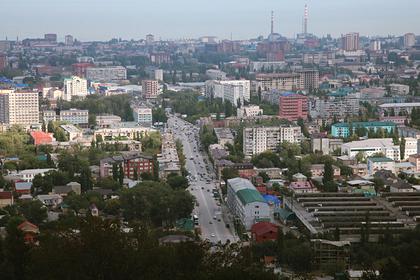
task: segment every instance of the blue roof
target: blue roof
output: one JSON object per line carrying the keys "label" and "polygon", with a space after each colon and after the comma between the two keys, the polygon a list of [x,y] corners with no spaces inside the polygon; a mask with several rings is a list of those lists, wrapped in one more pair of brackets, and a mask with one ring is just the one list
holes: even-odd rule
{"label": "blue roof", "polygon": [[299,95],[297,93],[293,92],[285,92],[280,95],[282,96],[286,96]]}
{"label": "blue roof", "polygon": [[269,204],[273,204],[278,207],[281,203],[280,199],[276,196],[272,195],[263,195],[264,200]]}

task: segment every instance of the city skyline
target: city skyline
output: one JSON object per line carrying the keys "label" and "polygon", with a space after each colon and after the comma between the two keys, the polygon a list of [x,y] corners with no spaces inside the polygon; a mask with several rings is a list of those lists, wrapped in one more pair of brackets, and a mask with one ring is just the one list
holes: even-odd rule
{"label": "city skyline", "polygon": [[[330,34],[335,37],[350,32],[358,32],[362,35],[374,36],[399,35],[410,32],[420,34],[420,30],[415,30],[415,26],[420,26],[420,18],[416,17],[416,13],[420,8],[420,2],[411,0],[393,1],[372,0],[367,3],[361,0],[347,1],[326,0],[322,1],[289,0],[281,1],[268,0],[262,3],[234,0],[226,5],[220,0],[216,0],[211,3],[200,3],[190,0],[182,0],[172,3],[162,0],[150,2],[128,0],[103,2],[98,0],[76,1],[69,2],[45,0],[30,3],[26,0],[5,0],[3,7],[8,11],[0,20],[0,39],[6,39],[42,37],[44,33],[57,33],[59,41],[63,41],[66,34],[71,34],[76,38],[83,41],[94,40],[109,40],[110,38],[141,39],[148,33],[154,34],[156,39],[197,38],[201,36],[215,36],[221,39],[231,38],[236,39],[254,38],[260,35],[266,36],[270,31],[271,11],[274,11],[274,31],[290,38],[301,32],[303,28],[304,7],[307,2],[309,10],[308,32],[320,36]],[[390,17],[396,20],[382,21]],[[73,16],[64,17],[66,13]],[[20,17],[20,21],[15,20]]]}

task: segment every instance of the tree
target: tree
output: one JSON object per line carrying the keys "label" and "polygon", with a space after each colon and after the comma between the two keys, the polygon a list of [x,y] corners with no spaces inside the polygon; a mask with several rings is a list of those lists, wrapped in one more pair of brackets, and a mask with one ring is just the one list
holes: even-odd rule
{"label": "tree", "polygon": [[401,137],[400,146],[400,157],[402,161],[405,157],[405,153],[406,141],[404,137],[404,136]]}
{"label": "tree", "polygon": [[116,163],[113,163],[112,168],[112,177],[114,181],[118,182],[119,175],[119,171],[118,166]]}
{"label": "tree", "polygon": [[122,163],[119,164],[118,173],[118,181],[121,186],[123,185],[124,177],[124,170],[122,164]]}
{"label": "tree", "polygon": [[221,173],[222,176],[221,176],[223,180],[227,183],[227,180],[234,178],[239,177],[239,173],[238,170],[233,168],[227,167],[228,168],[224,168]]}
{"label": "tree", "polygon": [[328,183],[329,182],[333,182],[334,178],[334,174],[333,167],[331,161],[326,161],[328,162],[325,162],[324,166],[323,183],[324,185]]}
{"label": "tree", "polygon": [[18,208],[20,213],[29,221],[35,224],[39,224],[43,222],[47,217],[47,209],[40,200],[24,200],[20,202],[19,201]]}
{"label": "tree", "polygon": [[262,177],[264,183],[268,182],[270,179],[270,178],[266,172],[260,172],[259,171],[258,176]]}
{"label": "tree", "polygon": [[177,175],[178,174],[170,174],[167,179],[167,183],[174,189],[184,189],[188,188],[188,181],[185,177]]}

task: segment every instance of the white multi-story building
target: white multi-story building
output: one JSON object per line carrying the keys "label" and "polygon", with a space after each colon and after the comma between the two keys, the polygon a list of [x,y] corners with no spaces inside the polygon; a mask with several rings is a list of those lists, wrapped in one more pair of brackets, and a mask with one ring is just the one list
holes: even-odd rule
{"label": "white multi-story building", "polygon": [[410,89],[409,85],[399,84],[391,84],[389,85],[391,94],[404,95],[408,95],[410,91]]}
{"label": "white multi-story building", "polygon": [[156,130],[149,127],[142,126],[135,122],[120,122],[122,123],[112,124],[107,128],[103,128],[95,130],[94,135],[94,139],[100,136],[105,141],[112,140],[116,138],[125,138],[135,140],[138,138],[141,138]]}
{"label": "white multi-story building", "polygon": [[377,171],[384,170],[388,170],[392,172],[393,173],[395,173],[395,162],[393,159],[385,157],[371,157],[367,159],[367,167],[368,175],[374,175]]}
{"label": "white multi-story building", "polygon": [[105,128],[109,127],[114,124],[117,124],[121,122],[121,117],[114,115],[98,115],[100,116],[96,116],[96,125],[101,128]]}
{"label": "white multi-story building", "polygon": [[231,213],[236,219],[240,220],[244,227],[248,230],[256,223],[262,221],[270,221],[271,219],[269,206],[262,196],[249,180],[241,178],[234,178],[227,181],[227,205]]}
{"label": "white multi-story building", "polygon": [[87,68],[86,71],[86,78],[91,81],[101,81],[106,82],[122,80],[126,80],[127,78],[127,71],[125,67],[119,66],[111,66],[107,67],[95,67]]}
{"label": "white multi-story building", "polygon": [[26,125],[39,124],[39,96],[37,92],[17,92],[13,90],[0,90],[0,123],[8,124],[13,125]]}
{"label": "white multi-story building", "polygon": [[277,126],[275,127],[254,127],[244,128],[243,135],[243,150],[245,157],[249,158],[260,153],[267,151],[277,151],[279,144],[283,142],[298,143],[301,141],[302,136],[301,127],[299,126]]}
{"label": "white multi-story building", "polygon": [[250,101],[250,80],[228,80],[220,81],[214,80],[210,80],[205,82],[206,93],[206,97],[221,98],[225,101],[230,101],[234,107],[239,104],[243,105],[245,101]]}
{"label": "white multi-story building", "polygon": [[216,69],[209,69],[207,70],[206,71],[206,77],[207,75],[209,79],[214,80],[225,80],[226,78],[226,73],[220,70]]}
{"label": "white multi-story building", "polygon": [[256,116],[263,115],[263,110],[257,105],[250,105],[248,106],[243,106],[239,108],[237,108],[237,117],[240,118],[252,117]]}
{"label": "white multi-story building", "polygon": [[405,138],[405,144],[404,157],[403,159],[407,161],[410,155],[414,155],[418,153],[418,140],[415,138]]}
{"label": "white multi-story building", "polygon": [[150,126],[152,125],[152,109],[147,107],[138,107],[133,109],[133,113],[134,121],[138,123],[143,125]]}
{"label": "white multi-story building", "polygon": [[71,101],[73,97],[85,98],[87,96],[88,92],[87,84],[87,80],[76,76],[72,76],[71,78],[67,79],[64,80],[64,92],[63,99],[69,101]]}
{"label": "white multi-story building", "polygon": [[64,121],[76,125],[86,126],[88,124],[89,116],[89,112],[88,110],[84,110],[76,109],[72,108],[72,109],[60,111],[60,116],[59,114],[60,121]]}
{"label": "white multi-story building", "polygon": [[404,46],[405,48],[409,48],[415,45],[416,43],[416,39],[415,34],[411,33],[406,33],[403,38],[404,40]]}
{"label": "white multi-story building", "polygon": [[161,69],[155,69],[154,72],[154,79],[161,82],[162,80],[163,82],[163,70]]}
{"label": "white multi-story building", "polygon": [[400,161],[400,145],[394,145],[392,138],[383,138],[381,139],[370,139],[345,143],[341,147],[341,151],[342,155],[347,155],[351,158],[355,158],[357,154],[361,153],[365,158],[370,157],[376,154],[381,153],[386,157],[391,159],[395,161]]}

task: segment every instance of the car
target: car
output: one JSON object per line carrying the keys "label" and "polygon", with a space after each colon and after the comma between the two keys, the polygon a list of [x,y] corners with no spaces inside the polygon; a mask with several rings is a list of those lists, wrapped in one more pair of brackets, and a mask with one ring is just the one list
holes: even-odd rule
{"label": "car", "polygon": [[211,221],[209,221],[209,224],[213,224],[213,222]]}
{"label": "car", "polygon": [[213,237],[217,236],[213,233],[209,236]]}
{"label": "car", "polygon": [[210,192],[209,188],[208,190],[207,188],[207,192]]}
{"label": "car", "polygon": [[202,190],[204,190],[204,187],[201,187]]}
{"label": "car", "polygon": [[218,218],[215,216],[213,216],[213,219],[216,220]]}
{"label": "car", "polygon": [[221,219],[216,220],[219,222],[221,222]]}

